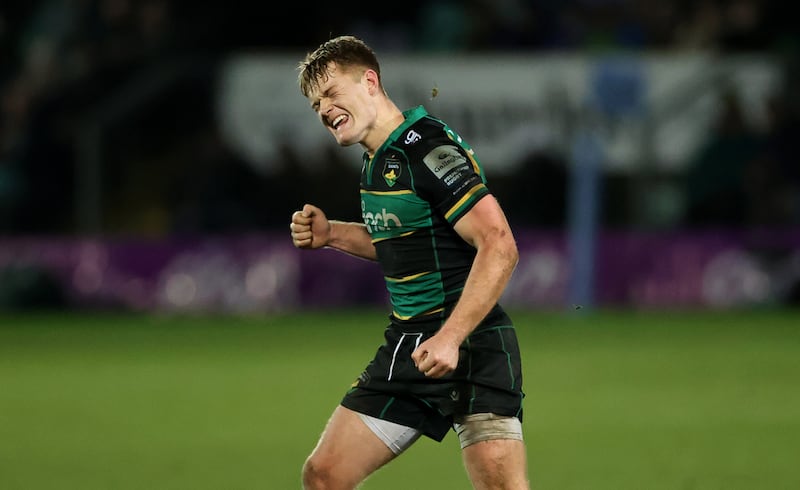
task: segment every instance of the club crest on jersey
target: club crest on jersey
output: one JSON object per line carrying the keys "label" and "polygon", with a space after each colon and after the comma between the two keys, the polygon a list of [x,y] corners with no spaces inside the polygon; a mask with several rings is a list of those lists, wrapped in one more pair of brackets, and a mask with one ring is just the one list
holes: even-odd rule
{"label": "club crest on jersey", "polygon": [[392,158],[386,158],[385,163],[382,174],[386,184],[390,187],[394,186],[401,173],[401,163],[399,160]]}

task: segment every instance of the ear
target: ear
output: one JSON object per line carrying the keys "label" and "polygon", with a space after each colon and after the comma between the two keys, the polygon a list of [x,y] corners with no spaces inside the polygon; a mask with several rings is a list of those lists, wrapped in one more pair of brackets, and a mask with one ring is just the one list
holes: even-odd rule
{"label": "ear", "polygon": [[376,71],[371,69],[366,69],[363,75],[363,79],[365,82],[370,95],[374,95],[382,91],[380,86],[380,82],[379,77]]}

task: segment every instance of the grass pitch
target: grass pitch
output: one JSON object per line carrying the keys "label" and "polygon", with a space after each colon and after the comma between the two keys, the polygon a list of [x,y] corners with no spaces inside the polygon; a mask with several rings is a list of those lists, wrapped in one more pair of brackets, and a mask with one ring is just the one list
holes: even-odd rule
{"label": "grass pitch", "polygon": [[[0,488],[5,490],[220,489],[300,489],[299,470],[334,406],[381,341],[386,315],[382,310],[350,311],[254,316],[184,316],[70,313],[0,314]],[[525,428],[533,488],[543,490],[800,489],[800,312],[784,311],[715,312],[513,312],[524,356]],[[411,450],[367,480],[363,489],[469,489],[454,433],[439,444],[423,438]]]}

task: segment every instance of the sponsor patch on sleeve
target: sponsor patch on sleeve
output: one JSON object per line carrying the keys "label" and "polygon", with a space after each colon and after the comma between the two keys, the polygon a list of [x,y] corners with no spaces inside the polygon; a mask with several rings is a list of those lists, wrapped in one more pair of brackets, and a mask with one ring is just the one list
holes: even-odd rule
{"label": "sponsor patch on sleeve", "polygon": [[460,177],[468,175],[470,167],[466,157],[460,153],[456,147],[452,145],[443,145],[435,148],[425,156],[423,160],[426,166],[432,171],[434,175],[445,183],[449,187],[459,181]]}

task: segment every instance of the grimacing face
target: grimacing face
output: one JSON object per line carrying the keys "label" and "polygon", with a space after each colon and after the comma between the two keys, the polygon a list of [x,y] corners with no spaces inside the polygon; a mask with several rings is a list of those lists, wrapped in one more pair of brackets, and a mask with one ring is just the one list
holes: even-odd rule
{"label": "grimacing face", "polygon": [[318,84],[311,92],[308,97],[312,108],[318,115],[322,123],[331,133],[339,145],[348,146],[362,142],[374,125],[376,114],[371,98],[371,94],[374,90],[374,77],[368,74],[372,71],[354,67],[347,70],[332,63],[328,66],[327,77],[323,77],[318,80]]}

